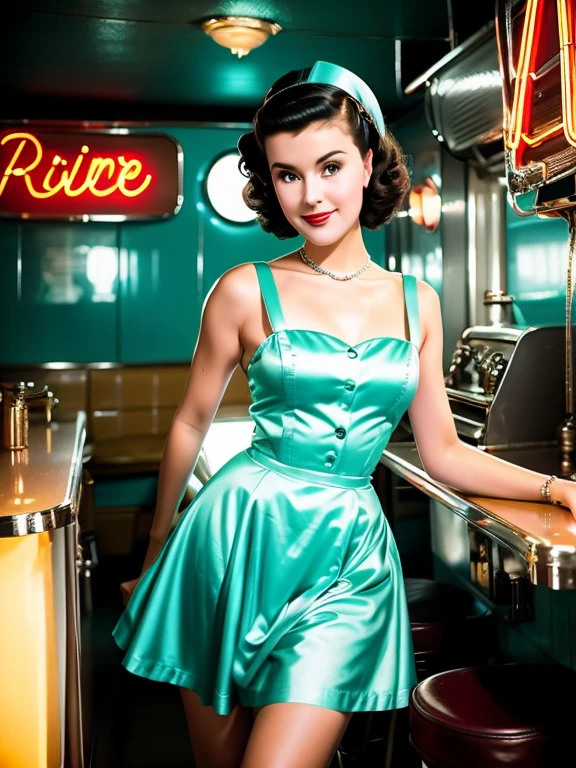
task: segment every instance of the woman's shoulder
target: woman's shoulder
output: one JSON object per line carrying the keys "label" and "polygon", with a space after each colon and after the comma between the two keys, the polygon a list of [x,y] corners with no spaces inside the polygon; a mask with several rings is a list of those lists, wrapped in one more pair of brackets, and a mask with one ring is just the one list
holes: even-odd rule
{"label": "woman's shoulder", "polygon": [[257,280],[256,271],[254,267],[254,262],[246,262],[232,267],[224,272],[213,284],[209,292],[209,296],[227,301],[242,301],[246,299],[247,293],[251,293],[257,284]]}
{"label": "woman's shoulder", "polygon": [[294,262],[293,254],[290,253],[283,256],[268,260],[259,260],[243,262],[228,269],[216,282],[225,284],[228,289],[235,288],[240,288],[253,285],[257,285],[257,275],[256,264],[264,264],[274,269],[288,269]]}
{"label": "woman's shoulder", "polygon": [[282,261],[285,257],[268,261],[247,261],[234,266],[225,271],[215,282],[210,290],[210,294],[214,294],[218,297],[226,301],[234,301],[248,302],[258,296],[260,291],[256,266],[256,264],[276,264]]}
{"label": "woman's shoulder", "polygon": [[423,340],[427,337],[430,332],[437,333],[442,333],[441,301],[438,293],[434,287],[429,283],[420,279],[415,279],[417,295],[417,300],[419,321]]}
{"label": "woman's shoulder", "polygon": [[438,306],[440,302],[440,298],[438,293],[432,285],[424,280],[415,277],[415,281],[419,305],[428,309],[433,308]]}

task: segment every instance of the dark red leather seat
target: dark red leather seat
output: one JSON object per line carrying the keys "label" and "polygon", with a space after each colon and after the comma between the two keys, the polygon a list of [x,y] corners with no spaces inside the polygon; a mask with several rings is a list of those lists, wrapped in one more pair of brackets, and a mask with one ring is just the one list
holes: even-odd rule
{"label": "dark red leather seat", "polygon": [[418,684],[412,692],[410,707],[410,737],[413,745],[428,768],[482,768],[497,766],[509,768],[549,768],[576,764],[573,745],[574,731],[576,727],[576,705],[572,696],[576,683],[576,672],[561,665],[536,663],[467,668],[438,673]]}
{"label": "dark red leather seat", "polygon": [[[462,589],[446,583],[420,578],[405,578],[405,585],[418,677],[419,681],[434,673],[467,665],[487,664],[497,645],[497,634],[495,618],[489,608]],[[388,712],[368,713],[355,713],[342,740],[342,753],[349,762],[356,758],[359,763],[374,764],[384,763],[386,750],[393,754],[392,764],[408,768],[420,768],[420,761],[410,748],[408,740],[408,709],[398,710],[392,722]]]}

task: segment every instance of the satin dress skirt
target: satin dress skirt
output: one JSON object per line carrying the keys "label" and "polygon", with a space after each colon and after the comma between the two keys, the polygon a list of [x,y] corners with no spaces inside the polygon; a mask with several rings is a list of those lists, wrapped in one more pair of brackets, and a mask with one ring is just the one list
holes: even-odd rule
{"label": "satin dress skirt", "polygon": [[117,644],[126,650],[123,666],[139,676],[192,689],[219,714],[229,714],[237,704],[256,706],[279,702],[301,702],[349,712],[392,709],[407,706],[410,690],[416,683],[411,637],[398,551],[369,478],[336,475],[288,466],[251,448],[234,456],[206,484],[183,515],[154,564],[141,579],[113,634]]}

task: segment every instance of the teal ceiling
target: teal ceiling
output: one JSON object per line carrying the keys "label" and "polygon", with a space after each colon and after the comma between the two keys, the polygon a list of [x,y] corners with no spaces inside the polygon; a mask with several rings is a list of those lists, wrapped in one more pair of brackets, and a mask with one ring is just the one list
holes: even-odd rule
{"label": "teal ceiling", "polygon": [[[0,86],[3,94],[1,119],[55,117],[97,119],[249,120],[271,83],[288,70],[308,66],[318,59],[332,61],[353,70],[370,83],[389,118],[414,102],[403,95],[403,87],[447,52],[454,37],[454,15],[450,10],[451,0],[366,0],[361,4],[343,0],[275,0],[210,2],[190,0],[38,0],[26,3],[26,9],[3,12],[3,43],[0,49]],[[271,20],[281,24],[283,31],[240,61],[209,39],[199,27],[200,20],[219,15],[243,15]],[[472,32],[492,14],[493,0],[479,1],[466,29]]]}

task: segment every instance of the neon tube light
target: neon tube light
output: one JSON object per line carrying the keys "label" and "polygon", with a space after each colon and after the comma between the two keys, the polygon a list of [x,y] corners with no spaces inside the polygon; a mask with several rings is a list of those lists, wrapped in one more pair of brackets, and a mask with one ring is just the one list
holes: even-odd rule
{"label": "neon tube light", "polygon": [[[142,194],[149,187],[153,176],[149,173],[143,177],[143,166],[139,159],[126,159],[124,155],[114,157],[88,157],[90,151],[88,146],[84,144],[74,161],[69,172],[65,167],[69,163],[58,155],[54,155],[50,168],[41,179],[33,173],[43,159],[44,149],[40,140],[31,134],[18,132],[6,135],[0,142],[0,147],[12,142],[18,142],[0,178],[0,197],[11,179],[23,177],[30,196],[39,199],[50,198],[60,193],[68,197],[77,197],[90,194],[101,199],[117,191],[128,198],[134,198]],[[19,164],[20,157],[25,150],[32,150],[34,155],[31,161]],[[133,186],[128,183],[140,181],[139,186]]]}

